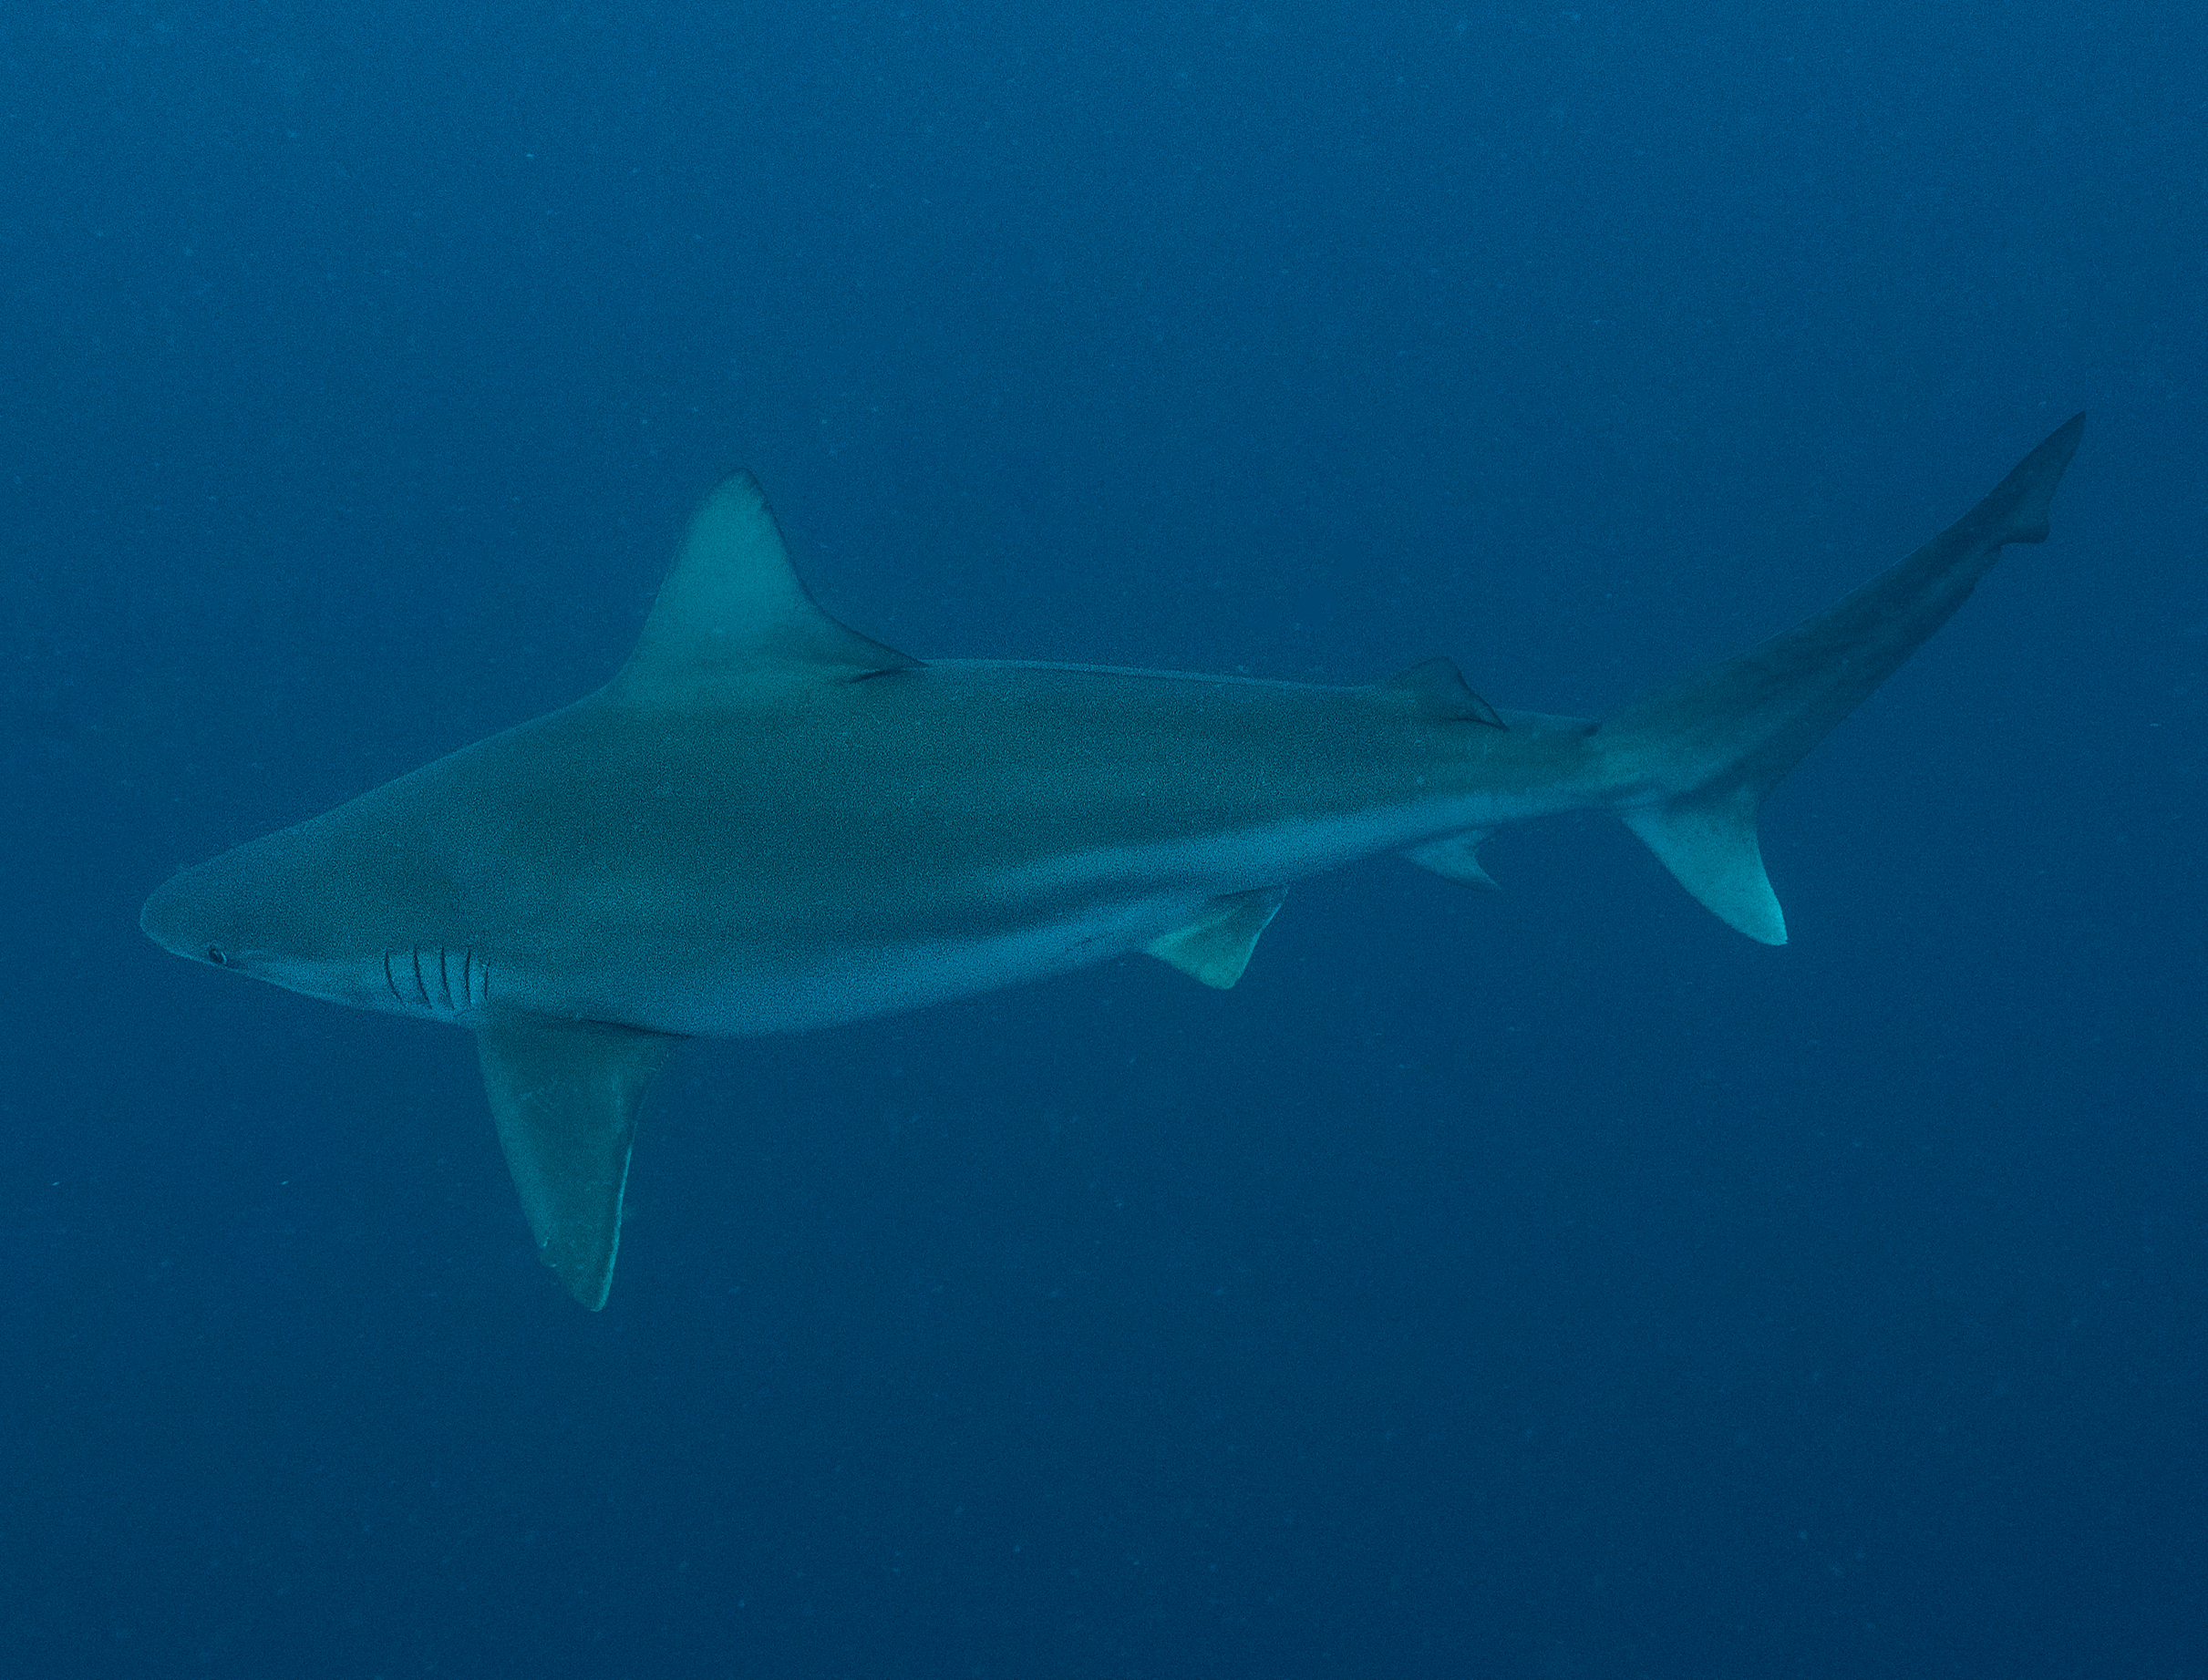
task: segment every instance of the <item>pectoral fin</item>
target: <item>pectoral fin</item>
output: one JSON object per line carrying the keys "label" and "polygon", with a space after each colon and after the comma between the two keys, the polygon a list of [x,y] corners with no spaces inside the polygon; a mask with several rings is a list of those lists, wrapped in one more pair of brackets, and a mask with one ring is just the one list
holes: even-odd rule
{"label": "pectoral fin", "polygon": [[679,1037],[601,1023],[504,1015],[477,1029],[481,1067],[502,1147],[542,1263],[556,1272],[577,1301],[594,1312],[605,1302],[617,1249],[624,1192],[638,1107],[652,1078]]}
{"label": "pectoral fin", "polygon": [[1286,895],[1285,886],[1223,895],[1211,901],[1194,922],[1150,943],[1145,949],[1150,954],[1206,984],[1220,989],[1231,988],[1243,974],[1257,941]]}

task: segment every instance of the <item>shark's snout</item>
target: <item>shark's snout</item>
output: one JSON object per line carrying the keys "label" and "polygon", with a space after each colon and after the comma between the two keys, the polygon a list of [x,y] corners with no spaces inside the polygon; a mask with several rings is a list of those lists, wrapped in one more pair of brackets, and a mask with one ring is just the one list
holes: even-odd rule
{"label": "shark's snout", "polygon": [[206,948],[194,952],[190,946],[198,920],[194,917],[195,901],[187,874],[180,874],[158,888],[147,900],[139,916],[141,931],[156,943],[177,954],[206,957]]}
{"label": "shark's snout", "polygon": [[352,897],[344,871],[307,824],[244,844],[177,873],[150,894],[141,910],[140,928],[150,940],[174,954],[325,999],[378,1008],[386,994],[404,1004],[382,966],[395,941],[358,930],[344,913]]}
{"label": "shark's snout", "polygon": [[253,870],[239,858],[243,848],[181,871],[152,892],[141,911],[140,926],[148,937],[174,954],[220,966],[239,966],[248,945],[257,946],[267,942],[253,937],[256,922]]}

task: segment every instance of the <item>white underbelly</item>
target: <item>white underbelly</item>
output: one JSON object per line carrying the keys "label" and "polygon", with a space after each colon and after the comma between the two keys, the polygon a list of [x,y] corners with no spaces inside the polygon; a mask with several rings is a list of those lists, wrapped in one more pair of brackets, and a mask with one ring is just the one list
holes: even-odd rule
{"label": "white underbelly", "polygon": [[[847,930],[810,945],[787,937],[771,946],[738,938],[720,950],[653,951],[594,948],[580,972],[529,977],[513,969],[494,970],[491,1002],[548,1014],[601,1019],[692,1036],[747,1036],[834,1026],[1056,975],[1133,952],[1193,922],[1218,895],[1285,885],[1359,858],[1505,818],[1484,800],[1455,799],[1369,812],[1334,814],[1138,848],[1066,851],[972,879],[932,907],[921,904],[874,940]],[[1020,904],[1058,906],[1022,924],[1004,926],[1006,910]]]}
{"label": "white underbelly", "polygon": [[726,966],[702,969],[687,979],[638,976],[612,1005],[617,1019],[663,1031],[706,1036],[748,1036],[825,1026],[893,1013],[1059,974],[1138,950],[1195,918],[1211,895],[1191,891],[1084,908],[1078,914],[1005,933],[967,938],[944,937],[894,943],[853,944],[781,960],[767,960],[758,952],[737,953]]}

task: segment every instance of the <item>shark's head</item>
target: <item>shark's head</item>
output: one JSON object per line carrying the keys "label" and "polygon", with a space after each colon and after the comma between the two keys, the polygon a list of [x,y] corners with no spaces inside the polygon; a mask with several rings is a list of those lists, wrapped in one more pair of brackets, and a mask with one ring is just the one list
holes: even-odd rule
{"label": "shark's head", "polygon": [[[351,847],[332,843],[329,818],[260,838],[180,872],[151,894],[141,912],[140,928],[156,943],[181,957],[245,974],[317,998],[383,1011],[453,1018],[469,1005],[467,984],[447,1004],[448,988],[432,967],[427,985],[414,984],[414,944],[390,937],[370,906]],[[428,955],[434,964],[444,953],[432,944]]]}

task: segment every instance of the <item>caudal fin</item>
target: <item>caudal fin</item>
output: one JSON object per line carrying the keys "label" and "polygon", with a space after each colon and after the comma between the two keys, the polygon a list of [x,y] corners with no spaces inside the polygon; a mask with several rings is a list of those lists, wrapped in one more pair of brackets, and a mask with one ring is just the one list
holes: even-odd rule
{"label": "caudal fin", "polygon": [[1831,728],[1886,678],[1960,606],[2007,543],[2038,543],[2047,536],[2049,501],[2083,432],[2082,413],[2048,436],[1964,520],[1831,609],[1748,653],[1684,680],[1601,725],[1595,742],[1616,768],[1617,812],[1696,898],[1731,926],[1765,943],[1784,943],[1786,924],[1761,861],[1756,824],[1762,797]]}

